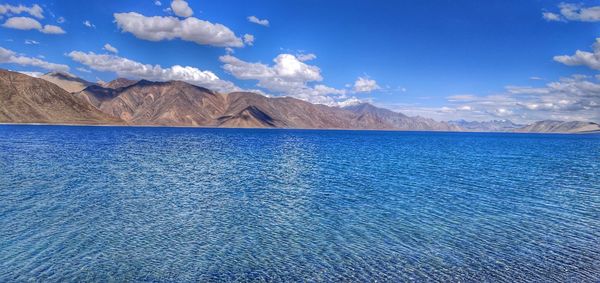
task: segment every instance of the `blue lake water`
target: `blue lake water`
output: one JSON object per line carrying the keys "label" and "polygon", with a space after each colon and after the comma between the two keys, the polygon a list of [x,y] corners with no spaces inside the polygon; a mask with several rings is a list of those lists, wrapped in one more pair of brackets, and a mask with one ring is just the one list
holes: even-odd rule
{"label": "blue lake water", "polygon": [[600,135],[560,135],[346,131],[31,126],[0,126],[0,282],[39,281],[142,281],[175,282],[204,281],[417,281],[596,282],[600,280]]}

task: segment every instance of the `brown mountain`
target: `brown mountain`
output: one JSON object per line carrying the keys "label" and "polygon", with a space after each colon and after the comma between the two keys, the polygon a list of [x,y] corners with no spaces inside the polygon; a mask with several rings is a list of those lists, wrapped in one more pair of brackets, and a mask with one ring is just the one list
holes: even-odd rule
{"label": "brown mountain", "polygon": [[57,85],[68,92],[72,93],[80,91],[93,84],[89,82],[70,74],[65,73],[61,72],[51,72],[43,75],[40,78]]}
{"label": "brown mountain", "polygon": [[438,130],[442,131],[459,130],[458,127],[419,117],[409,117],[402,114],[365,104],[356,107],[342,108],[317,105],[293,98],[287,97],[272,98],[253,93],[241,92],[226,94],[215,93],[207,89],[176,81],[166,82],[152,82],[143,80],[124,88],[112,89],[92,85],[76,95],[104,112],[115,116],[134,124],[147,125],[196,126],[229,127],[267,127],[290,128],[373,129],[408,130]]}
{"label": "brown mountain", "polygon": [[75,95],[89,102],[100,110],[104,112],[135,124],[146,125],[198,126],[215,126],[215,115],[223,112],[223,95],[217,94],[207,89],[180,82],[151,82],[143,80],[124,88],[115,89],[105,88],[98,86],[92,86]]}
{"label": "brown mountain", "polygon": [[114,80],[111,81],[99,85],[105,88],[116,89],[127,87],[132,85],[138,82],[137,80],[132,80],[124,78],[118,78]]}
{"label": "brown mountain", "polygon": [[120,119],[113,117],[102,112],[91,105],[80,100],[58,86],[45,80],[39,78],[35,78],[22,74],[0,69],[0,123],[46,123],[69,124],[119,124],[124,123]]}
{"label": "brown mountain", "polygon": [[446,131],[459,131],[463,130],[459,126],[453,125],[443,122],[438,122],[431,119],[420,117],[411,117],[387,109],[379,108],[367,103],[363,103],[343,108],[356,114],[357,116],[354,120],[354,124],[372,125],[378,129],[391,129],[416,131],[423,130]]}
{"label": "brown mountain", "polygon": [[237,92],[225,96],[226,110],[219,119],[219,125],[234,127],[250,123],[267,127],[298,128],[320,128],[345,129],[356,128],[363,129],[368,128],[363,125],[353,125],[352,120],[354,117],[353,113],[339,108],[314,104],[294,98],[284,97],[269,98],[258,94],[253,93]]}
{"label": "brown mountain", "polygon": [[466,131],[479,132],[508,132],[515,131],[516,129],[524,127],[525,125],[513,123],[512,121],[503,119],[505,120],[476,121],[456,120],[448,121],[447,124],[455,125],[460,127]]}
{"label": "brown mountain", "polygon": [[583,133],[600,132],[600,125],[596,123],[590,122],[570,121],[570,122],[547,120],[543,121],[540,121],[516,130],[514,132],[531,133]]}

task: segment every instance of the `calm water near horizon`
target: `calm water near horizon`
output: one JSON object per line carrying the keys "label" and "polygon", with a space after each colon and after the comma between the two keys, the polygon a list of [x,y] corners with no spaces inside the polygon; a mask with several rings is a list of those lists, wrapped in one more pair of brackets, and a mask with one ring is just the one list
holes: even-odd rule
{"label": "calm water near horizon", "polygon": [[0,125],[0,282],[43,281],[140,281],[165,282],[216,281],[336,281],[539,282],[600,282],[600,135],[577,135],[286,130],[42,126]]}

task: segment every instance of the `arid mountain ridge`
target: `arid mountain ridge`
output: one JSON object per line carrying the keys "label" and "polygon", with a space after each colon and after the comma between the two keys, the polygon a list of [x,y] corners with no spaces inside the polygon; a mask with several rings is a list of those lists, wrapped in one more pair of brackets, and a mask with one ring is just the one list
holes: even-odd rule
{"label": "arid mountain ridge", "polygon": [[[37,79],[23,74],[0,70],[0,122],[5,123],[91,124],[223,127],[258,128],[354,129],[425,131],[479,131],[472,123],[469,128],[464,128],[457,122],[441,122],[421,117],[411,117],[366,103],[341,108],[315,104],[289,97],[269,97],[249,92],[219,93],[180,81],[154,82],[143,80],[137,81],[120,78],[107,83],[93,84],[71,75],[59,73],[49,73]],[[600,127],[597,123],[583,122],[542,121],[524,127],[498,130],[488,123],[483,131],[540,132],[558,132],[571,133],[600,131]]]}

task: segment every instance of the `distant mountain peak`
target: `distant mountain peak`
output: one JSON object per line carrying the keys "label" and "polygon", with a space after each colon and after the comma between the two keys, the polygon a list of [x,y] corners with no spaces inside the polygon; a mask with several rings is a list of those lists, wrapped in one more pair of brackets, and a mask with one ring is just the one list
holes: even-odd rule
{"label": "distant mountain peak", "polygon": [[78,79],[78,77],[73,74],[67,72],[57,71],[52,71],[45,74],[43,75],[50,76],[56,76],[60,77],[71,78]]}
{"label": "distant mountain peak", "polygon": [[137,87],[166,87],[188,89],[193,89],[201,91],[207,93],[212,94],[216,94],[215,92],[209,89],[182,81],[175,80],[165,81],[153,81],[142,79],[126,87],[126,88]]}
{"label": "distant mountain peak", "polygon": [[40,78],[57,85],[67,91],[72,93],[81,91],[87,87],[93,84],[70,73],[54,71],[55,72],[50,72],[43,75]]}
{"label": "distant mountain peak", "polygon": [[100,83],[101,86],[106,88],[117,89],[127,87],[137,83],[139,81],[125,78],[117,78],[109,82]]}
{"label": "distant mountain peak", "polygon": [[600,125],[596,123],[592,122],[570,121],[546,120],[538,121],[517,130],[517,132],[524,132],[547,133],[575,133],[596,132],[600,132]]}

